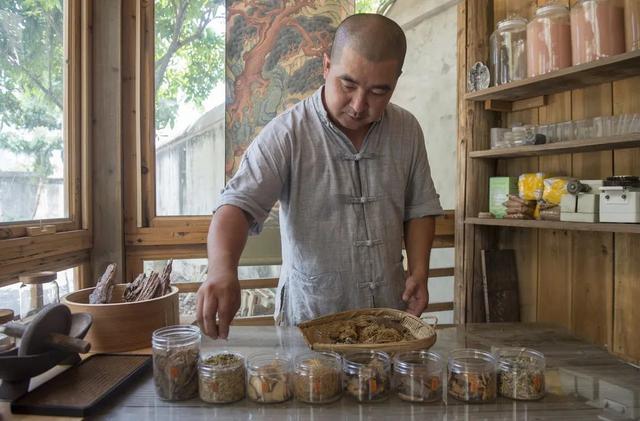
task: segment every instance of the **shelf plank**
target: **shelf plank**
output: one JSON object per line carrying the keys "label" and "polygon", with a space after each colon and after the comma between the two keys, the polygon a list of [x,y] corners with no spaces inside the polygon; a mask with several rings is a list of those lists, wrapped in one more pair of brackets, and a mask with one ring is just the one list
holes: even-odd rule
{"label": "shelf plank", "polygon": [[567,68],[531,78],[485,89],[476,92],[466,93],[465,99],[475,101],[496,100],[513,101],[575,89],[640,75],[640,50],[630,52]]}
{"label": "shelf plank", "polygon": [[575,140],[539,145],[520,146],[516,147],[476,151],[468,153],[471,158],[493,159],[548,155],[553,154],[589,152],[607,150],[618,148],[628,148],[640,146],[640,133],[633,133],[629,134],[609,137]]}
{"label": "shelf plank", "polygon": [[566,230],[581,231],[616,232],[619,233],[640,233],[640,224],[604,223],[583,223],[571,222],[551,221],[529,220],[495,219],[473,218],[465,218],[465,224],[473,225],[494,226],[513,227],[539,229]]}

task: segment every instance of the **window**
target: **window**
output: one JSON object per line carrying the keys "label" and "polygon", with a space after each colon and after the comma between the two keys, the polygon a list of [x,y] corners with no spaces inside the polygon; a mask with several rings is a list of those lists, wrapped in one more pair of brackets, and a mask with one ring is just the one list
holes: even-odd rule
{"label": "window", "polygon": [[68,152],[64,134],[65,126],[67,71],[64,61],[68,51],[65,17],[66,5],[61,2],[36,1],[26,2],[2,2],[0,13],[2,24],[0,28],[0,222],[10,222],[65,218],[69,216],[68,162],[67,158]]}
{"label": "window", "polygon": [[224,171],[225,140],[224,135],[224,74],[224,49],[225,9],[223,1],[176,1],[156,0],[155,5],[155,49],[154,66],[155,88],[156,214],[160,216],[175,215],[211,215],[218,192],[224,187],[225,178]]}

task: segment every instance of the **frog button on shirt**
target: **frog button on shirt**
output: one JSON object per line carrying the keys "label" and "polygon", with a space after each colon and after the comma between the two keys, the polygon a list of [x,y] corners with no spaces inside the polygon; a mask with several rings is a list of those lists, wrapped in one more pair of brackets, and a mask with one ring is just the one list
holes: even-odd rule
{"label": "frog button on shirt", "polygon": [[240,207],[253,217],[250,234],[258,234],[275,201],[280,200],[280,222],[283,261],[276,299],[276,318],[280,324],[290,325],[335,312],[364,307],[389,307],[402,309],[406,307],[401,298],[404,287],[402,256],[403,222],[413,218],[441,214],[442,210],[431,176],[422,132],[416,119],[407,111],[393,104],[388,105],[381,119],[370,127],[360,151],[356,150],[351,142],[329,119],[323,104],[321,87],[313,95],[297,104],[267,124],[247,149],[237,172],[222,191],[217,207],[227,204]]}

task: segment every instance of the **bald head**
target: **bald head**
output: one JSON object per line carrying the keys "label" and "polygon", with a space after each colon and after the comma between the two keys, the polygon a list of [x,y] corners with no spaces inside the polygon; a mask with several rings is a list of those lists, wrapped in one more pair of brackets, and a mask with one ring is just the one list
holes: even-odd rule
{"label": "bald head", "polygon": [[357,14],[347,17],[337,28],[331,51],[331,61],[339,62],[342,52],[345,47],[352,49],[360,55],[373,62],[397,60],[400,74],[404,60],[406,51],[406,37],[400,26],[392,20],[379,14]]}

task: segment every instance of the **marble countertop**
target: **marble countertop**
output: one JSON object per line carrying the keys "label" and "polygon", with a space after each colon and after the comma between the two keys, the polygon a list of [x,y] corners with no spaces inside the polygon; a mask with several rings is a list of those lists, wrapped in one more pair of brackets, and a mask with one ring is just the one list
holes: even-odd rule
{"label": "marble countertop", "polygon": [[[640,369],[613,356],[604,349],[587,343],[556,327],[538,324],[475,324],[438,330],[438,338],[432,349],[446,356],[452,349],[470,347],[490,350],[494,347],[523,346],[534,348],[544,353],[547,361],[547,394],[541,401],[525,402],[499,398],[495,403],[470,405],[448,398],[446,403],[428,404],[409,404],[394,396],[384,402],[372,404],[360,404],[345,395],[339,402],[323,405],[309,405],[292,400],[281,404],[261,405],[245,400],[233,404],[219,405],[207,404],[197,399],[181,402],[165,402],[156,397],[150,370],[123,390],[121,394],[91,419],[156,420],[177,420],[181,421],[201,419],[232,420],[374,420],[382,419],[413,420],[437,419],[456,420],[611,420],[640,419]],[[203,339],[202,348],[203,352],[226,349],[248,355],[264,351],[285,351],[294,355],[308,350],[297,328],[259,327],[232,327],[231,338],[227,341]]]}

